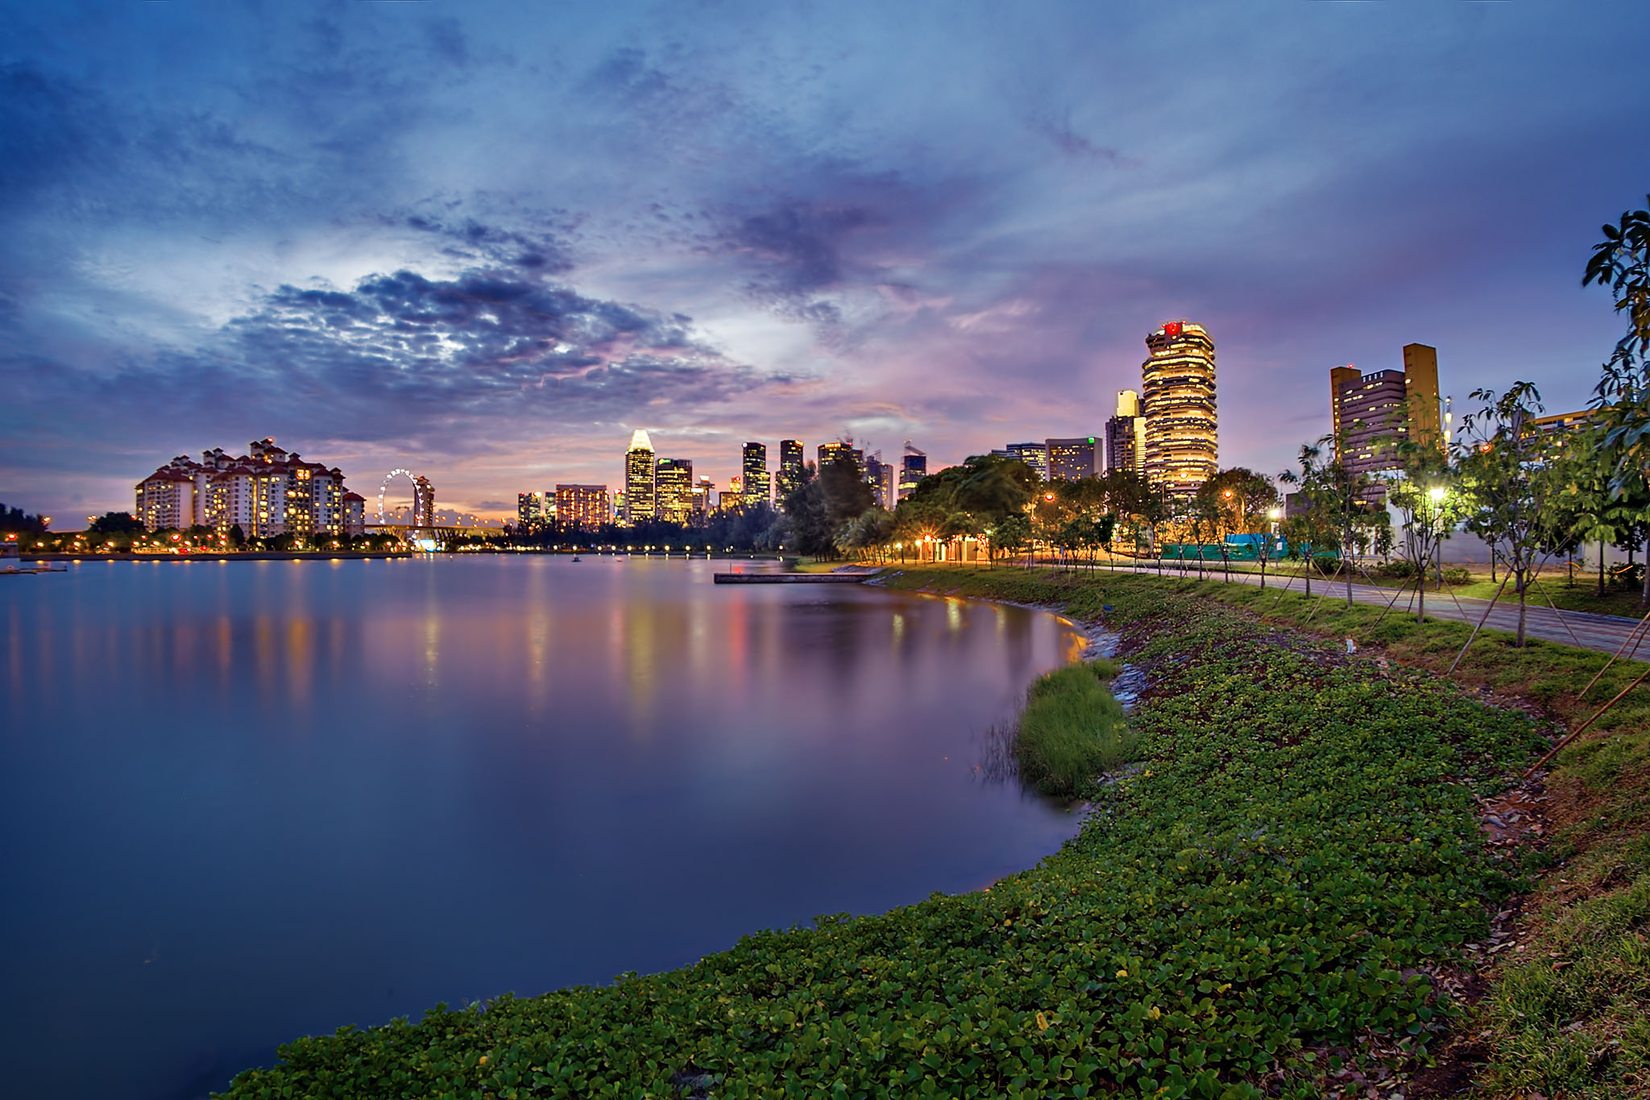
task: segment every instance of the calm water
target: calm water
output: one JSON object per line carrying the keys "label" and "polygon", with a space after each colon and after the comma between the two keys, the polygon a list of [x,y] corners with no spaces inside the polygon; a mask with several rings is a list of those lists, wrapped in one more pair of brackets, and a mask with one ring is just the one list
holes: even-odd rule
{"label": "calm water", "polygon": [[1032,677],[1071,658],[1082,642],[1069,624],[1043,613],[847,586],[712,586],[707,562],[482,557],[392,562],[89,563],[65,575],[0,579],[0,868],[3,872],[0,1057],[9,1096],[169,1098],[203,1095],[289,1038],[515,991],[524,994],[681,965],[759,928],[802,923],[821,913],[878,911],[940,891],[967,891],[1036,861],[1076,830],[1075,818],[981,772],[989,724],[1012,717]]}

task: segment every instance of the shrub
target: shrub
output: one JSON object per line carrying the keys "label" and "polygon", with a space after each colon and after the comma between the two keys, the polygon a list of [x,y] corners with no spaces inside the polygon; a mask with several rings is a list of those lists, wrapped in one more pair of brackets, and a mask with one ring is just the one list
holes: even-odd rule
{"label": "shrub", "polygon": [[1104,660],[1072,666],[1046,674],[1031,686],[1016,742],[1016,753],[1022,776],[1039,790],[1058,797],[1074,797],[1103,773],[1128,761],[1135,744],[1124,711],[1106,686],[1119,670],[1115,664]]}

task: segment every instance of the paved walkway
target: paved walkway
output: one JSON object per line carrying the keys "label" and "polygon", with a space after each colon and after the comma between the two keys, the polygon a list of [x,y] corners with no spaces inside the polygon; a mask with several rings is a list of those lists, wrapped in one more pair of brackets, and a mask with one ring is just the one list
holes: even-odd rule
{"label": "paved walkway", "polygon": [[[1615,654],[1639,622],[1635,619],[1583,611],[1557,610],[1543,604],[1531,603],[1526,610],[1526,635],[1530,637]],[[1428,588],[1424,607],[1428,619],[1463,621],[1475,625],[1491,602],[1480,598],[1456,598],[1448,591],[1438,592]],[[1351,585],[1354,602],[1385,606],[1397,596],[1391,615],[1414,614],[1414,588],[1402,590],[1356,583]],[[1516,633],[1518,610],[1515,600],[1504,594],[1484,624],[1484,628]],[[1324,596],[1345,602],[1344,581],[1314,579],[1312,597]],[[1304,593],[1303,578],[1267,575],[1267,589],[1285,588],[1298,594]],[[1625,657],[1650,658],[1650,628],[1641,632]],[[1230,581],[1259,585],[1260,574],[1232,571]],[[1118,570],[1156,575],[1157,569],[1138,565],[1118,563]],[[1219,568],[1205,570],[1205,579],[1226,580]],[[1164,567],[1164,578],[1179,578],[1178,570]],[[1189,569],[1184,576],[1195,580],[1196,569]]]}

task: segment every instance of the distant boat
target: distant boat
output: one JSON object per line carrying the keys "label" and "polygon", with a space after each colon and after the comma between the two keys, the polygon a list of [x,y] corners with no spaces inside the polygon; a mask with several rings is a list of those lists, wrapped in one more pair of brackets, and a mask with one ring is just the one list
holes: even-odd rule
{"label": "distant boat", "polygon": [[572,562],[580,562],[581,560],[580,556],[574,555],[571,559]]}

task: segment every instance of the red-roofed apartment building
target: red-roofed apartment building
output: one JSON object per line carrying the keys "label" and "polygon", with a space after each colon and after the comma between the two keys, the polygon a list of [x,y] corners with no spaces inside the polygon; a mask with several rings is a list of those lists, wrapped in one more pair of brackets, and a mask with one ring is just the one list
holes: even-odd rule
{"label": "red-roofed apartment building", "polygon": [[361,534],[364,529],[364,497],[347,490],[340,469],[302,460],[299,454],[279,448],[272,437],[250,443],[250,454],[233,457],[217,447],[204,452],[199,462],[180,455],[136,485],[136,516],[150,530],[203,525],[225,531],[238,524],[247,537],[268,537],[288,533],[301,536]]}

